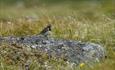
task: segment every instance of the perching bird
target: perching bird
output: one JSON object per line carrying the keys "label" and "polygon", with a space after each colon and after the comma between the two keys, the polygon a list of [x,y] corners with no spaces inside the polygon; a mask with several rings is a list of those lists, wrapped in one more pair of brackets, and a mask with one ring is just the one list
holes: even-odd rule
{"label": "perching bird", "polygon": [[51,30],[51,24],[48,24],[50,25],[46,25],[48,26],[44,28],[39,34],[44,35],[46,38],[49,34],[50,36]]}

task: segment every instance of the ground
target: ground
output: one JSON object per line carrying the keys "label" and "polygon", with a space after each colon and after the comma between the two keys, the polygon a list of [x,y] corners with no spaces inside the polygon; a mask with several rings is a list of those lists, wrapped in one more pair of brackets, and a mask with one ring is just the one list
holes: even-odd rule
{"label": "ground", "polygon": [[[0,70],[9,70],[22,69],[22,70],[26,67],[24,67],[24,63],[27,63],[31,61],[27,61],[28,59],[32,61],[33,63],[30,64],[30,70],[42,70],[46,69],[62,70],[114,70],[115,68],[115,20],[115,16],[114,12],[115,10],[111,4],[107,3],[106,6],[104,3],[103,5],[95,3],[90,3],[84,2],[86,3],[82,3],[76,6],[76,4],[64,3],[57,4],[52,6],[53,5],[48,6],[44,4],[42,6],[36,7],[29,7],[31,8],[20,6],[13,6],[11,7],[1,6],[0,11],[0,35],[3,36],[11,36],[15,35],[16,36],[20,36],[35,35],[39,33],[42,29],[44,27],[48,24],[52,24],[53,28],[53,32],[52,36],[57,38],[61,38],[68,39],[77,40],[85,42],[92,42],[100,44],[106,49],[107,53],[107,58],[103,61],[99,63],[98,63],[92,67],[90,67],[86,65],[83,63],[78,66],[74,66],[74,64],[70,64],[61,59],[57,59],[54,57],[50,59],[50,58],[46,57],[48,56],[44,53],[38,52],[36,54],[36,50],[28,51],[30,49],[20,48],[20,46],[15,45],[11,45],[3,44],[5,45],[0,45]],[[20,57],[16,56],[17,52],[18,52],[21,51]]]}

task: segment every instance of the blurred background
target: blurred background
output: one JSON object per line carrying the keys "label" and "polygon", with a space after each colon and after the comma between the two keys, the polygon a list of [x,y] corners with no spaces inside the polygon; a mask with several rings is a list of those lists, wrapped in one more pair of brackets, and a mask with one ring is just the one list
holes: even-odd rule
{"label": "blurred background", "polygon": [[[45,13],[45,10],[47,10],[49,11],[48,14],[49,12],[54,13],[55,11],[55,15],[57,11],[59,13],[64,13],[61,11],[73,10],[71,11],[75,11],[79,12],[78,11],[82,12],[87,11],[91,11],[88,13],[86,14],[93,14],[90,12],[94,11],[96,11],[96,13],[100,13],[102,12],[108,15],[112,15],[114,18],[115,7],[114,9],[115,5],[115,0],[0,0],[0,7],[2,15],[3,15],[4,10],[8,9],[10,13],[10,9],[11,10],[15,11],[18,10],[18,12],[23,12],[20,10],[27,9],[31,9],[32,12],[32,9],[34,13],[35,13],[39,12],[41,14],[43,14],[43,12],[40,12],[41,11],[41,7],[43,9],[45,9],[44,11]],[[20,13],[23,15],[25,14]],[[65,12],[64,12],[65,14],[67,13]],[[13,12],[12,15],[14,15]],[[51,12],[52,10],[53,12]],[[31,14],[30,12],[29,14]]]}
{"label": "blurred background", "polygon": [[[63,38],[68,39],[77,40],[85,42],[93,42],[101,45],[105,47],[107,51],[107,59],[96,65],[92,68],[89,68],[85,67],[82,69],[77,69],[79,68],[73,69],[71,69],[70,65],[63,65],[64,62],[59,62],[55,59],[51,60],[49,60],[46,58],[41,61],[47,61],[54,69],[54,70],[58,69],[59,70],[63,70],[64,67],[65,69],[66,70],[111,70],[115,70],[115,0],[0,0],[0,36],[14,36],[12,35],[19,36],[24,36],[38,34],[47,24],[51,23],[53,26],[53,33],[54,37],[59,38]],[[1,62],[0,66],[0,70],[5,70],[4,68],[6,68],[6,70],[15,70],[19,68],[19,65],[24,64],[25,59],[24,59],[21,64],[21,58],[26,58],[22,56],[21,55],[19,59],[13,59],[13,56],[16,56],[15,52],[14,52],[7,50],[7,48],[11,50],[13,49],[11,48],[9,48],[8,44],[4,54],[3,50],[4,52],[4,46],[0,46],[0,48],[3,48],[3,49],[0,49],[0,51],[3,55],[1,56],[0,61]],[[37,70],[37,66],[39,70],[40,69],[45,70],[43,69],[45,66],[38,63],[36,65],[35,62],[31,64],[31,70]],[[27,56],[31,58],[30,59],[35,61],[31,56]],[[36,56],[32,56],[35,57],[36,59]],[[29,53],[28,51],[27,54]],[[14,53],[13,55],[11,54]]]}

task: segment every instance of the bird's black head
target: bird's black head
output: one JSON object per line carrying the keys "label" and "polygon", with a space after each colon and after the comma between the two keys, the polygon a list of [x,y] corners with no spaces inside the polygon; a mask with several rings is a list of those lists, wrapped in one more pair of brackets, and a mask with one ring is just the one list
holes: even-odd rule
{"label": "bird's black head", "polygon": [[49,31],[51,31],[51,24],[50,24],[45,28],[48,28]]}

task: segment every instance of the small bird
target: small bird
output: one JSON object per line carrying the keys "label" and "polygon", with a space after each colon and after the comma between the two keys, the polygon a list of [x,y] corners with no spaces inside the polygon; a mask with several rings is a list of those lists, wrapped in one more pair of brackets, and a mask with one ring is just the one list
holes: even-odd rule
{"label": "small bird", "polygon": [[43,35],[46,37],[49,35],[50,35],[51,31],[51,24],[48,24],[50,25],[46,25],[48,26],[46,27],[38,34]]}

